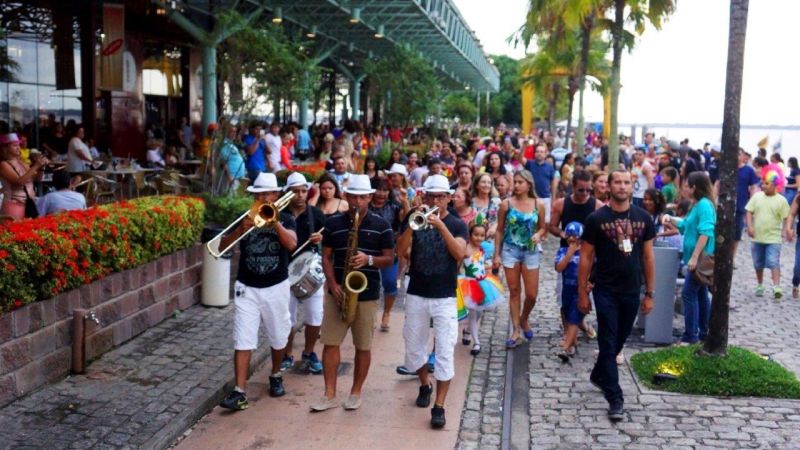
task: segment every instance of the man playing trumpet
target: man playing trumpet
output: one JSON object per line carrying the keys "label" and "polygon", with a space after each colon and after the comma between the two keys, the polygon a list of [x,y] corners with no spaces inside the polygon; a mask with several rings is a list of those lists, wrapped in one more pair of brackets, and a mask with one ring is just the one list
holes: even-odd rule
{"label": "man playing trumpet", "polygon": [[[310,406],[312,411],[323,411],[339,406],[336,397],[337,372],[340,361],[340,346],[350,328],[356,350],[353,384],[348,398],[343,405],[346,410],[357,410],[361,404],[361,391],[369,369],[375,317],[381,284],[379,269],[392,265],[394,257],[394,241],[390,224],[374,213],[368,211],[368,205],[375,190],[371,188],[369,177],[365,175],[352,175],[344,190],[346,199],[350,207],[349,213],[336,213],[327,219],[323,233],[323,267],[327,283],[323,307],[323,316],[320,339],[323,345],[323,370],[325,386],[324,396]],[[342,312],[349,296],[356,295],[355,311],[349,311],[353,322],[344,322]],[[363,290],[357,294],[348,291],[345,281],[348,274],[363,282],[358,288]]]}
{"label": "man playing trumpet", "polygon": [[[234,363],[236,385],[219,406],[234,410],[246,409],[248,405],[245,390],[252,350],[257,348],[260,323],[264,324],[271,351],[272,369],[269,378],[269,394],[273,397],[279,397],[285,394],[280,368],[291,326],[289,307],[290,297],[290,285],[288,279],[288,265],[289,253],[296,247],[295,220],[288,212],[280,211],[273,222],[257,228],[252,217],[247,214],[232,233],[221,238],[219,248],[225,249],[246,233],[241,241],[238,271],[235,287],[234,344],[235,348]],[[261,173],[247,191],[253,194],[256,202],[267,202],[273,204],[279,199],[282,189],[278,186],[276,176],[271,173]]]}
{"label": "man playing trumpet", "polygon": [[406,318],[404,327],[405,351],[405,367],[417,373],[421,383],[416,401],[417,406],[423,408],[430,406],[433,387],[427,367],[430,322],[433,326],[436,357],[434,375],[437,384],[435,401],[431,413],[431,424],[434,429],[444,428],[445,422],[444,404],[450,382],[454,375],[454,349],[457,340],[458,330],[456,289],[459,264],[466,256],[467,227],[457,215],[449,214],[447,207],[452,195],[447,178],[441,175],[431,175],[426,180],[423,187],[425,205],[429,208],[423,215],[412,213],[397,241],[398,253],[405,254],[410,247],[409,281],[405,305]]}

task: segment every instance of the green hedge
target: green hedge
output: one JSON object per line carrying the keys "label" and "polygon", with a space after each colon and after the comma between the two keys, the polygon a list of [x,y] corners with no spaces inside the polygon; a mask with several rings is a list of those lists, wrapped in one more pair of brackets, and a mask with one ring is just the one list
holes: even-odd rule
{"label": "green hedge", "polygon": [[71,211],[45,217],[8,223],[0,227],[0,312],[9,311],[38,300],[43,300],[101,278],[111,273],[135,267],[190,246],[197,241],[204,224],[204,202],[197,198],[172,196],[155,196],[114,203],[78,211]]}

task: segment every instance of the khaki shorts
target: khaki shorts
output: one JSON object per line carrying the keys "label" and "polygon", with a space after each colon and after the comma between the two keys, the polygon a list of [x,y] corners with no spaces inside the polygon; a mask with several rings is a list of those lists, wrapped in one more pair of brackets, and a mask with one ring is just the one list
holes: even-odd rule
{"label": "khaki shorts", "polygon": [[357,306],[355,319],[351,326],[340,319],[340,310],[334,298],[326,292],[324,299],[320,341],[323,345],[338,346],[343,342],[349,328],[352,328],[352,337],[354,346],[358,350],[370,350],[374,331],[377,306],[377,300],[367,301],[359,301]]}

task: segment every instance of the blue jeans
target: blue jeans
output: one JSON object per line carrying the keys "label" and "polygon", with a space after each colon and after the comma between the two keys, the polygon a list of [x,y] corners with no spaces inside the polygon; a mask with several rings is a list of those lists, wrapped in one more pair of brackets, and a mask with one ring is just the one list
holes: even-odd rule
{"label": "blue jeans", "polygon": [[685,280],[681,295],[683,305],[685,325],[685,330],[681,340],[688,343],[695,343],[699,340],[704,340],[708,332],[708,328],[710,317],[711,304],[708,293],[708,288],[700,285],[694,278],[692,274],[687,270],[685,274]]}
{"label": "blue jeans", "polygon": [[611,402],[623,398],[623,393],[619,383],[616,355],[621,351],[632,329],[640,304],[639,293],[631,294],[617,294],[601,286],[596,286],[592,290],[598,323],[598,339],[599,354],[591,374],[590,378],[602,388],[606,401]]}

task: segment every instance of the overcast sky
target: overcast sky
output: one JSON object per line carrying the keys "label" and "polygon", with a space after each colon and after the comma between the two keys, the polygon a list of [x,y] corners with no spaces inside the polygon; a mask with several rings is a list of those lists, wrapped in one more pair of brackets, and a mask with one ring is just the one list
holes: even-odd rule
{"label": "overcast sky", "polygon": [[[625,53],[622,62],[622,85],[619,114],[620,123],[690,123],[717,124],[722,122],[726,63],[729,7],[728,0],[680,0],[674,13],[660,31],[650,28],[640,37],[632,53]],[[750,1],[741,118],[742,125],[800,125],[800,90],[797,85],[800,63],[796,48],[800,38],[796,23],[800,15],[800,0],[759,0]],[[524,50],[506,43],[506,39],[523,24],[527,8],[528,0],[494,0],[490,2],[474,0],[453,0],[470,26],[475,30],[487,53],[508,55],[517,58],[524,57]],[[587,116],[594,118],[602,118],[602,100],[594,94],[587,101]]]}

